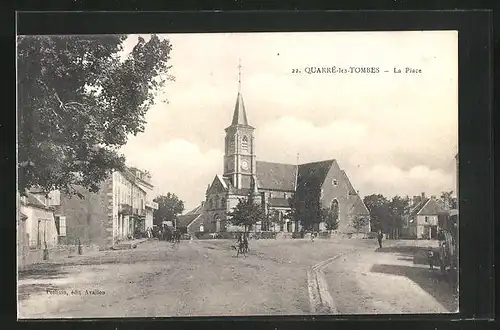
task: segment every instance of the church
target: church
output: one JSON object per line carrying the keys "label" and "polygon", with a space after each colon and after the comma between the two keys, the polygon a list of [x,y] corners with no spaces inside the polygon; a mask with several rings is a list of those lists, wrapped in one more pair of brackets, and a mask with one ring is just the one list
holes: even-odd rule
{"label": "church", "polygon": [[[255,129],[249,124],[240,86],[239,88],[231,124],[225,130],[225,139],[222,175],[216,175],[206,191],[206,199],[200,206],[180,217],[178,222],[185,223],[188,232],[202,231],[207,232],[242,231],[242,228],[231,225],[227,213],[238,204],[240,198],[248,198],[252,193],[255,203],[260,204],[267,215],[273,214],[274,219],[279,219],[279,226],[257,223],[251,230],[258,231],[273,231],[296,232],[301,230],[300,221],[287,220],[287,213],[290,209],[289,199],[295,196],[298,219],[305,217],[319,217],[319,207],[328,208],[333,206],[338,214],[339,224],[338,231],[348,233],[357,231],[352,228],[352,220],[356,217],[369,217],[369,212],[346,174],[334,159],[302,164],[288,164],[257,161],[254,133]],[[326,230],[326,226],[321,222],[316,230]],[[370,232],[369,220],[367,226],[360,232]]]}

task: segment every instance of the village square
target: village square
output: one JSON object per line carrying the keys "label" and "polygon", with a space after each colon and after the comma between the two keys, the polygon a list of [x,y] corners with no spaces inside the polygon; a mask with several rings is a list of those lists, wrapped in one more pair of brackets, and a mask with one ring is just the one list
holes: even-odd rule
{"label": "village square", "polygon": [[[241,63],[231,69],[237,73],[231,107],[219,106],[216,116],[226,123],[223,130],[212,133],[216,146],[223,154],[217,154],[217,172],[210,174],[201,191],[186,176],[179,186],[156,186],[158,172],[130,163],[128,154],[122,158],[111,146],[127,145],[127,135],[142,134],[137,122],[151,125],[143,117],[155,95],[152,91],[164,82],[150,82],[170,73],[167,58],[174,57],[170,41],[153,36],[147,41],[139,37],[128,58],[121,62],[107,62],[101,51],[91,52],[101,41],[110,55],[117,52],[117,46],[129,40],[126,36],[111,37],[107,40],[78,37],[74,41],[58,37],[25,38],[19,41],[20,55],[19,88],[21,92],[20,113],[20,190],[18,194],[18,317],[23,318],[63,318],[207,316],[449,313],[458,310],[457,275],[458,249],[458,154],[452,150],[448,162],[453,164],[454,185],[410,195],[402,193],[388,198],[379,192],[364,193],[338,154],[326,151],[320,158],[305,157],[308,148],[298,149],[292,162],[269,161],[261,151],[268,147],[256,133],[261,127],[252,121],[261,110],[245,106]],[[40,61],[43,71],[32,73],[32,49],[45,48],[49,57]],[[172,178],[185,176],[181,165],[163,173]],[[100,92],[92,92],[84,81],[103,81]],[[147,157],[146,151],[135,149],[130,154],[135,160]],[[188,115],[184,119],[195,130],[204,128]],[[120,85],[120,79],[131,79],[137,83]],[[182,151],[169,157],[183,159]],[[108,65],[117,65],[115,71],[104,69]],[[167,86],[176,82],[165,77]],[[150,162],[163,166],[155,157]],[[67,52],[57,53],[58,47],[63,47]],[[186,160],[185,167],[196,166]],[[57,122],[64,119],[67,127]]]}

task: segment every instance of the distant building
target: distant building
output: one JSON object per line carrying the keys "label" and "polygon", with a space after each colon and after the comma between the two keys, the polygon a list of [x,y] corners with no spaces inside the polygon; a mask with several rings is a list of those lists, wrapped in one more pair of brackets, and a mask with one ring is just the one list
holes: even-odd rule
{"label": "distant building", "polygon": [[26,243],[30,249],[41,249],[46,246],[49,248],[54,247],[58,242],[58,234],[53,213],[53,209],[51,206],[51,202],[49,197],[45,197],[45,193],[39,193],[33,190],[26,193],[26,196],[20,197],[19,218],[19,228],[18,226],[19,239]]}
{"label": "distant building", "polygon": [[[231,124],[225,130],[225,152],[223,162],[223,175],[216,175],[206,191],[206,199],[204,205],[197,211],[202,213],[204,217],[194,217],[194,213],[188,218],[192,221],[197,220],[196,227],[203,218],[203,230],[209,232],[232,231],[239,231],[243,229],[231,225],[227,216],[228,212],[238,204],[240,198],[247,198],[252,195],[255,202],[263,208],[266,214],[276,212],[283,225],[277,229],[289,232],[296,232],[300,230],[300,221],[293,221],[287,218],[287,211],[290,210],[289,199],[295,195],[300,206],[298,210],[300,218],[307,218],[319,222],[320,208],[329,208],[334,204],[339,213],[339,231],[348,232],[354,231],[350,225],[354,216],[369,217],[369,212],[346,174],[334,159],[304,164],[286,164],[257,161],[254,133],[255,128],[249,125],[241,91],[238,93]],[[275,225],[269,228],[263,223],[258,223],[252,229],[257,231],[266,230],[276,230]],[[369,223],[366,228],[362,228],[360,232],[370,231]],[[324,230],[326,225],[322,224],[316,229]]]}
{"label": "distant building", "polygon": [[202,202],[199,206],[183,215],[178,216],[175,226],[183,233],[188,233],[192,235],[197,232],[203,232],[204,230],[203,222],[204,222],[203,214],[203,210],[204,202]]}
{"label": "distant building", "polygon": [[403,229],[404,236],[420,239],[437,239],[439,228],[440,230],[439,218],[444,215],[448,214],[449,211],[445,209],[445,207],[443,203],[439,201],[433,196],[429,198],[425,196],[425,192],[420,195],[422,196],[415,196],[411,201],[411,203],[404,217],[405,223]]}
{"label": "distant building", "polygon": [[119,241],[125,240],[133,237],[134,233],[138,231],[144,231],[152,226],[152,215],[153,209],[158,207],[156,203],[152,202],[152,196],[153,186],[150,182],[150,175],[137,169],[133,168],[122,171],[116,171],[107,179],[101,182],[99,192],[93,193],[82,187],[76,187],[77,191],[83,195],[83,200],[77,196],[61,195],[60,202],[55,211],[56,224],[60,235],[60,244],[75,244],[79,241],[83,244],[92,244],[104,247],[109,247]]}

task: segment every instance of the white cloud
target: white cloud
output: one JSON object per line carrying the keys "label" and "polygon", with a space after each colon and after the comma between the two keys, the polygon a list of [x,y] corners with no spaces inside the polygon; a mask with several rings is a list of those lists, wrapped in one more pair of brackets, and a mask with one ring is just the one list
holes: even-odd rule
{"label": "white cloud", "polygon": [[155,145],[147,145],[141,144],[140,137],[131,140],[122,150],[127,156],[127,165],[134,166],[145,170],[149,170],[152,175],[153,183],[158,187],[158,191],[162,194],[169,192],[173,192],[181,199],[185,201],[186,207],[186,211],[195,207],[203,200],[206,188],[216,174],[220,172],[222,165],[222,159],[223,155],[221,151],[216,149],[211,149],[206,152],[202,152],[198,146],[186,140],[178,139],[160,143]]}

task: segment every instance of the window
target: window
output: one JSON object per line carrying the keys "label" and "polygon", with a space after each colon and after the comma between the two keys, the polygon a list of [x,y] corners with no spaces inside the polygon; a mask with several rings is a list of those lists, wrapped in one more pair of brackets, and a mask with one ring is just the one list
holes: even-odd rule
{"label": "window", "polygon": [[248,140],[247,136],[243,136],[242,141],[242,149],[243,151],[247,151],[248,149]]}
{"label": "window", "polygon": [[427,216],[425,216],[425,222],[427,223],[429,219],[429,217]]}
{"label": "window", "polygon": [[337,179],[333,179],[332,181],[332,185],[334,186],[338,186],[338,182]]}
{"label": "window", "polygon": [[221,207],[224,208],[226,207],[226,202],[224,198],[222,198],[221,201]]}
{"label": "window", "polygon": [[235,138],[234,136],[229,139],[231,139],[230,142],[230,152],[234,151],[235,147]]}
{"label": "window", "polygon": [[66,217],[64,216],[59,216],[59,236],[66,236]]}
{"label": "window", "polygon": [[212,209],[213,207],[213,200],[211,199],[209,199],[209,209]]}

